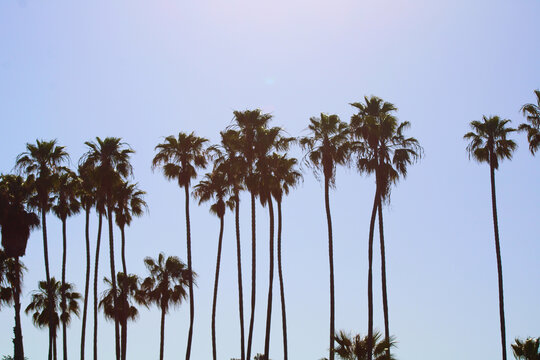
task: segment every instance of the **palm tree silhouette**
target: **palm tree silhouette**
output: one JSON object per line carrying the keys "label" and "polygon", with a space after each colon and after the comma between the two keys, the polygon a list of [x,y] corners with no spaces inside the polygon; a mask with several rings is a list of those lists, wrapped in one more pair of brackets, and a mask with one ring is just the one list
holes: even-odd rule
{"label": "palm tree silhouette", "polygon": [[[191,180],[196,178],[197,174],[196,169],[206,167],[208,154],[203,145],[209,140],[204,138],[195,136],[194,133],[188,134],[180,132],[177,139],[172,135],[165,138],[165,142],[157,145],[154,149],[158,151],[154,157],[152,163],[152,169],[161,166],[164,176],[170,180],[177,180],[179,186],[184,188],[185,192],[185,202],[186,224],[188,266],[188,271],[192,272],[191,245],[191,238],[189,208],[189,189]],[[194,310],[193,283],[189,283],[189,289],[190,311],[190,324],[188,334],[188,341],[186,351],[186,360],[190,359],[191,348],[193,332]]]}
{"label": "palm tree silhouette", "polygon": [[[108,221],[109,239],[109,250],[112,286],[114,290],[113,297],[116,297],[116,276],[114,256],[113,217],[113,213],[115,205],[114,188],[125,179],[132,174],[132,167],[129,161],[130,155],[134,152],[127,144],[122,142],[121,138],[109,137],[102,139],[96,136],[96,142],[85,142],[89,149],[83,156],[82,162],[95,169],[98,183],[98,191],[105,200]],[[119,323],[115,318],[115,333],[116,359],[120,360],[120,344]]]}
{"label": "palm tree silhouette", "polygon": [[470,140],[467,149],[470,157],[479,162],[485,162],[489,164],[490,168],[491,189],[493,222],[495,238],[495,244],[497,260],[499,299],[500,327],[501,331],[502,359],[506,360],[506,341],[505,324],[502,267],[498,226],[498,221],[496,201],[495,176],[495,171],[499,166],[499,162],[506,158],[511,160],[513,151],[518,147],[513,140],[507,138],[508,134],[516,130],[507,126],[511,121],[507,119],[501,119],[497,116],[493,116],[489,117],[483,116],[482,121],[472,121],[470,124],[472,131],[465,134],[463,139]]}
{"label": "palm tree silhouette", "polygon": [[57,145],[57,140],[46,141],[40,140],[36,140],[36,144],[26,143],[26,151],[18,155],[16,161],[16,169],[23,172],[28,175],[33,175],[35,179],[35,184],[37,195],[34,201],[41,214],[41,220],[43,236],[44,255],[46,278],[48,282],[50,278],[49,264],[48,257],[48,249],[46,219],[46,213],[50,210],[51,204],[50,195],[54,188],[54,184],[57,173],[62,164],[69,160],[69,156],[64,147]]}
{"label": "palm tree silhouette", "polygon": [[530,151],[534,155],[538,149],[540,145],[540,90],[535,90],[534,92],[536,96],[537,103],[535,104],[529,103],[524,105],[521,109],[522,113],[526,118],[529,124],[523,123],[519,125],[518,130],[526,133]]}
{"label": "palm tree silhouette", "polygon": [[[363,337],[356,335],[352,336],[342,331],[340,331],[335,338],[338,345],[335,350],[335,352],[342,360],[364,360],[368,358],[372,358],[375,360],[395,360],[395,356],[389,355],[388,349],[395,347],[396,342],[393,337],[381,340],[381,334],[375,331],[370,340],[368,336]],[[373,345],[369,345],[370,341]],[[370,353],[370,347],[372,348]]]}
{"label": "palm tree silhouette", "polygon": [[523,341],[518,338],[515,339],[515,344],[511,345],[513,352],[515,358],[519,360],[540,360],[540,338],[530,338],[530,337]]}
{"label": "palm tree silhouette", "polygon": [[[46,326],[49,328],[49,359],[57,360],[57,354],[56,339],[60,321],[70,324],[71,318],[71,314],[79,315],[79,306],[78,302],[81,296],[79,293],[75,292],[72,284],[68,283],[62,284],[53,277],[50,281],[40,281],[37,291],[33,292],[30,303],[25,310],[27,314],[32,312],[32,318],[33,322],[37,327],[42,328]],[[67,305],[65,311],[62,311],[59,299],[62,293],[65,294]]]}
{"label": "palm tree silhouette", "polygon": [[[63,251],[62,260],[62,278],[61,283],[65,284],[66,263],[67,249],[67,234],[66,229],[67,217],[70,217],[76,214],[80,211],[80,203],[77,198],[79,191],[79,186],[80,182],[76,174],[68,169],[62,169],[62,172],[60,173],[55,191],[56,195],[56,202],[53,206],[52,209],[56,216],[61,220],[62,224]],[[67,360],[67,338],[66,323],[62,322],[62,329],[63,353],[63,359]],[[66,301],[63,291],[61,297],[61,308],[64,312],[66,308]],[[65,290],[64,286],[61,290]]]}
{"label": "palm tree silhouette", "polygon": [[[364,97],[365,103],[356,103],[350,104],[358,109],[358,114],[352,115],[350,127],[352,136],[355,141],[355,149],[357,153],[357,164],[358,170],[369,174],[376,173],[376,190],[370,224],[368,254],[368,348],[372,344],[371,339],[373,332],[373,302],[372,279],[373,245],[375,218],[378,210],[381,257],[381,273],[383,306],[385,330],[385,340],[390,341],[388,305],[387,294],[384,232],[382,206],[383,202],[389,202],[391,185],[396,183],[400,176],[406,177],[407,171],[407,166],[418,160],[422,155],[422,149],[415,138],[408,138],[403,135],[403,131],[410,127],[410,122],[400,122],[392,113],[398,109],[392,104],[372,95],[370,98]],[[390,357],[390,348],[388,348],[388,357]]]}
{"label": "palm tree silhouette", "polygon": [[195,274],[191,270],[187,269],[185,264],[176,256],[172,256],[165,258],[164,254],[160,253],[157,260],[147,257],[143,260],[150,274],[142,283],[141,288],[145,293],[147,303],[152,303],[156,305],[161,309],[160,341],[160,355],[159,359],[163,360],[164,346],[165,316],[169,310],[170,306],[178,306],[187,296],[186,289],[189,285],[194,283]]}
{"label": "palm tree silhouette", "polygon": [[306,152],[304,159],[305,163],[314,170],[315,177],[319,178],[321,170],[324,178],[325,198],[325,204],[327,219],[329,250],[330,286],[330,317],[329,356],[330,360],[334,360],[334,332],[335,327],[334,320],[335,319],[334,310],[335,303],[334,298],[334,277],[333,254],[333,244],[332,227],[329,196],[329,188],[335,186],[335,177],[336,165],[343,165],[348,161],[351,145],[348,139],[348,128],[347,124],[341,121],[337,115],[329,115],[322,113],[320,118],[312,117],[308,128],[311,134],[308,136],[300,138],[300,144]]}

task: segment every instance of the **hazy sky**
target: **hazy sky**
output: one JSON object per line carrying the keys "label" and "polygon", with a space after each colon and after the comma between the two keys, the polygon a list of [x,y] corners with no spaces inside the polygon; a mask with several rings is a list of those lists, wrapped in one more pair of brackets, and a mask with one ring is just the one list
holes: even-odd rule
{"label": "hazy sky", "polygon": [[[144,256],[156,257],[160,251],[186,259],[183,191],[149,168],[156,144],[168,135],[192,131],[217,143],[220,131],[231,123],[233,110],[260,108],[274,116],[272,125],[281,126],[294,136],[305,135],[309,118],[324,112],[337,114],[346,122],[354,112],[350,104],[373,94],[397,105],[399,118],[413,123],[408,133],[418,138],[425,150],[425,157],[393,191],[391,204],[385,211],[390,328],[399,341],[395,356],[404,360],[498,359],[500,352],[496,262],[492,226],[488,165],[469,162],[462,137],[471,121],[492,114],[512,119],[514,127],[525,120],[519,111],[522,104],[534,101],[533,90],[540,87],[539,0],[500,1],[344,0],[327,1],[311,0],[227,0],[176,1],[168,0],[63,1],[5,0],[0,3],[0,172],[8,173],[27,142],[55,138],[70,151],[72,167],[85,151],[84,142],[98,137],[119,136],[133,147],[134,180],[146,191],[150,212],[127,229],[128,271],[145,277]],[[303,184],[284,200],[283,251],[291,359],[318,359],[327,355],[329,310],[327,238],[322,186],[306,168]],[[514,134],[519,146],[512,161],[503,163],[496,175],[504,278],[508,345],[517,337],[540,336],[539,198],[540,158],[530,156],[524,134]],[[373,178],[360,177],[354,169],[339,169],[331,201],[335,240],[336,328],[363,334],[367,333],[367,239],[374,184]],[[192,360],[211,358],[210,316],[219,220],[192,200],[193,267],[199,276],[195,293],[196,313]],[[233,217],[227,214],[217,317],[218,358],[240,357]],[[268,211],[258,206],[258,280],[254,351],[263,352],[268,260]],[[128,359],[156,358],[159,350],[159,311],[142,309],[139,320],[129,327]],[[68,221],[68,280],[84,291],[84,218],[80,215]],[[184,357],[189,314],[185,303],[167,316],[165,358]],[[24,261],[29,270],[24,280],[23,306],[27,306],[31,292],[44,277],[41,231],[32,233]],[[32,360],[45,358],[48,332],[34,327],[29,316],[22,315],[25,354]],[[243,196],[241,209],[245,310],[249,315],[250,265],[249,197]],[[48,215],[51,273],[59,279],[61,272],[60,221]],[[4,307],[0,314],[0,355],[12,353],[13,310]],[[99,347],[102,359],[113,358],[114,327],[100,316]],[[274,296],[271,359],[282,359],[279,296]],[[378,250],[375,246],[375,327],[383,329]],[[68,333],[70,358],[78,358],[81,321],[75,318]],[[100,276],[110,276],[106,251],[102,251]],[[95,243],[96,216],[91,216],[92,249]],[[91,356],[91,330],[87,339],[87,355]],[[295,148],[291,155],[302,156]]]}

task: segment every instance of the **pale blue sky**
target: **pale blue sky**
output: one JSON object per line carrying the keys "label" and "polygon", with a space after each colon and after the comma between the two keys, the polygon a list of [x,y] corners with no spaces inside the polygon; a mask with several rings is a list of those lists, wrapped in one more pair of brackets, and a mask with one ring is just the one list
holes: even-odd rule
{"label": "pale blue sky", "polygon": [[[83,143],[96,137],[120,136],[134,148],[135,179],[146,192],[151,213],[135,221],[127,233],[129,271],[145,276],[142,259],[163,252],[185,258],[184,198],[177,186],[149,169],[155,145],[168,135],[191,131],[218,142],[219,132],[232,122],[232,111],[259,107],[275,116],[272,124],[284,127],[292,136],[304,135],[309,117],[334,112],[347,122],[354,111],[348,104],[373,94],[397,105],[399,118],[413,123],[409,134],[417,137],[425,149],[425,157],[393,191],[391,206],[385,210],[390,318],[390,328],[399,341],[396,357],[405,360],[497,359],[500,353],[496,266],[491,213],[488,166],[469,162],[462,137],[471,121],[492,114],[512,119],[515,127],[524,120],[518,110],[525,103],[534,101],[533,90],[540,87],[539,0],[500,1],[342,0],[331,1],[283,0],[264,1],[228,0],[174,1],[170,0],[64,1],[7,0],[0,2],[0,118],[2,122],[0,172],[9,172],[28,141],[57,138],[69,150],[74,165],[85,150]],[[329,314],[327,240],[322,187],[308,171],[303,184],[284,201],[284,261],[291,359],[318,359],[327,355]],[[530,156],[523,133],[514,136],[520,146],[511,162],[504,162],[496,173],[504,276],[508,344],[516,337],[540,336],[539,240],[540,159]],[[367,239],[374,180],[360,176],[353,170],[339,169],[331,201],[335,233],[336,329],[367,333]],[[218,220],[192,201],[193,267],[198,273],[193,359],[202,360],[211,358],[210,319]],[[227,216],[217,321],[218,359],[239,357],[234,235],[233,218]],[[128,359],[156,358],[159,350],[159,311],[142,309],[139,321],[129,327]],[[258,208],[258,290],[254,350],[263,351],[267,279],[267,209]],[[84,221],[81,215],[68,222],[68,279],[84,290]],[[167,316],[165,354],[168,359],[184,356],[189,308],[184,305]],[[41,232],[32,235],[24,261],[29,269],[24,282],[24,307],[38,281],[44,279]],[[43,358],[47,348],[47,331],[36,329],[25,314],[22,321],[26,355],[32,360]],[[241,210],[245,303],[248,314],[250,255],[248,198],[244,196]],[[48,218],[52,275],[60,276],[61,262],[60,222],[52,216]],[[0,355],[11,353],[13,311],[5,307],[0,313]],[[279,301],[275,296],[270,358],[282,359]],[[112,326],[100,317],[99,347],[104,359],[110,358],[114,343]],[[378,251],[375,247],[375,326],[383,329]],[[70,358],[78,358],[81,320],[76,319],[68,332]],[[101,276],[109,274],[105,251]],[[92,238],[95,234],[96,218],[92,217]],[[87,338],[88,357],[91,353],[91,337]]]}

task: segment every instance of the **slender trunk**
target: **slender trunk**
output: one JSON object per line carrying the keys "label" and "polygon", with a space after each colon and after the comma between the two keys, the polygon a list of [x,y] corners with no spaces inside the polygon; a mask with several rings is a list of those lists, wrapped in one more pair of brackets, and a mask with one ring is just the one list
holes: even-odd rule
{"label": "slender trunk", "polygon": [[53,359],[56,360],[57,360],[57,334],[55,329],[53,329]]}
{"label": "slender trunk", "polygon": [[505,320],[504,308],[503,285],[502,262],[500,248],[500,244],[498,226],[498,222],[496,202],[495,173],[494,167],[490,164],[491,176],[492,209],[493,215],[493,221],[495,238],[495,242],[497,261],[498,279],[499,301],[500,326],[501,332],[502,359],[505,360],[507,359],[506,350],[506,343]]}
{"label": "slender trunk", "polygon": [[19,259],[18,255],[15,259],[15,267],[13,296],[14,302],[15,317],[14,338],[14,360],[24,360],[24,355],[23,342],[21,322],[20,315],[20,307],[21,309],[20,298],[21,289],[20,282],[20,266]]}
{"label": "slender trunk", "polygon": [[127,269],[125,253],[125,226],[123,225],[124,226],[120,226],[121,234],[121,249],[122,265],[124,274],[127,275]]}
{"label": "slender trunk", "polygon": [[165,321],[165,311],[162,307],[161,315],[161,319],[160,336],[160,360],[163,360],[164,352],[164,341]]}
{"label": "slender trunk", "polygon": [[[61,311],[63,315],[66,310],[65,287],[65,279],[66,263],[67,247],[67,243],[66,224],[66,220],[64,217],[62,220],[62,230],[63,244],[62,267],[61,294]],[[63,355],[63,359],[67,360],[67,333],[66,328],[67,326],[65,321],[61,321],[62,325],[62,335]]]}
{"label": "slender trunk", "polygon": [[270,332],[271,328],[272,303],[273,295],[274,262],[274,219],[273,204],[272,199],[270,194],[268,197],[268,204],[270,223],[269,253],[269,284],[267,304],[266,328],[265,341],[265,347],[264,349],[265,359],[269,359]]}
{"label": "slender trunk", "polygon": [[247,351],[246,358],[248,360],[250,360],[254,321],[256,298],[256,223],[255,200],[255,195],[251,192],[251,216],[252,238],[252,264],[251,287],[251,308],[250,321],[248,333]]}
{"label": "slender trunk", "polygon": [[[381,264],[382,293],[383,303],[384,320],[385,332],[385,339],[388,345],[390,341],[389,322],[388,304],[387,295],[386,272],[385,250],[384,233],[383,221],[382,206],[382,202],[379,198],[378,213],[379,232],[380,238]],[[386,350],[386,355],[387,359],[390,359],[390,346]]]}
{"label": "slender trunk", "polygon": [[281,241],[282,225],[282,215],[281,200],[277,201],[278,217],[277,247],[278,267],[278,271],[280,290],[281,305],[282,319],[283,341],[284,360],[288,360],[288,352],[287,333],[286,310],[285,301],[284,286],[282,266],[282,245]]}
{"label": "slender trunk", "polygon": [[46,279],[49,284],[50,281],[49,263],[48,254],[48,245],[47,234],[46,217],[45,206],[43,203],[41,206],[41,218],[42,228],[43,240],[44,256]]}
{"label": "slender trunk", "polygon": [[378,206],[379,202],[379,193],[377,188],[375,194],[374,201],[370,223],[368,246],[368,337],[367,342],[368,360],[372,360],[373,350],[373,286],[372,282],[373,254],[373,244],[375,221]]}
{"label": "slender trunk", "polygon": [[[184,185],[185,193],[185,202],[186,224],[187,246],[188,268],[189,273],[192,273],[191,243],[190,221],[189,210],[189,192],[188,185]],[[186,352],[186,360],[190,359],[191,348],[193,332],[194,314],[193,284],[192,277],[190,277],[189,284],[190,315],[190,322],[188,336],[188,340]]]}
{"label": "slender trunk", "polygon": [[123,323],[121,327],[121,358],[122,360],[126,360],[127,344],[127,321],[123,321]]}
{"label": "slender trunk", "polygon": [[91,260],[90,251],[89,228],[90,214],[90,207],[87,207],[85,213],[85,223],[86,257],[86,272],[85,285],[84,302],[82,319],[81,342],[81,348],[80,359],[83,360],[85,359],[85,346],[86,324],[87,317],[88,299],[89,288],[90,274],[90,264]]}
{"label": "slender trunk", "polygon": [[237,191],[235,194],[236,199],[235,216],[236,237],[237,257],[238,286],[239,305],[239,309],[241,344],[241,360],[245,360],[244,325],[244,318],[243,295],[242,275],[241,258],[241,245],[240,236],[239,213],[239,204],[240,206],[239,195]]}
{"label": "slender trunk", "polygon": [[[118,299],[117,298],[117,291],[116,276],[114,256],[114,249],[113,226],[113,209],[111,204],[109,204],[107,210],[108,219],[109,241],[110,268],[111,272],[111,280],[113,292],[113,308],[116,308]],[[117,318],[115,316],[115,343],[116,359],[120,360],[120,342],[119,323]],[[110,199],[107,200],[110,202]]]}
{"label": "slender trunk", "polygon": [[334,360],[335,356],[334,351],[335,321],[335,317],[334,280],[334,273],[333,250],[333,242],[332,227],[330,207],[329,198],[329,178],[325,175],[325,206],[327,218],[328,236],[329,261],[330,275],[330,337],[329,356],[329,360]]}
{"label": "slender trunk", "polygon": [[102,214],[99,214],[98,223],[98,230],[96,247],[95,260],[94,278],[93,289],[93,311],[94,318],[93,335],[93,359],[97,360],[98,357],[97,352],[97,344],[98,322],[98,291],[97,287],[98,283],[98,272],[99,258],[101,238],[102,224]]}
{"label": "slender trunk", "polygon": [[220,230],[219,235],[217,256],[216,265],[215,277],[213,298],[212,311],[212,345],[213,359],[217,360],[216,339],[215,323],[216,317],[216,311],[218,288],[221,257],[224,222],[223,214],[220,218]]}
{"label": "slender trunk", "polygon": [[52,329],[49,325],[49,339],[48,356],[48,360],[52,360],[53,358],[53,342]]}

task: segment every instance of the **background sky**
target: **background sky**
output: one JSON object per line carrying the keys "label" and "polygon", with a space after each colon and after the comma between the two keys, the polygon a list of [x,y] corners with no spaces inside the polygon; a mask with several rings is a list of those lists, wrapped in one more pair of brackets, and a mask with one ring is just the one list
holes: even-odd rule
{"label": "background sky", "polygon": [[[348,103],[361,101],[364,95],[376,95],[397,105],[399,118],[413,123],[407,134],[417,137],[425,150],[425,157],[393,191],[391,204],[385,211],[390,328],[398,339],[397,358],[407,360],[497,359],[500,355],[497,273],[492,224],[488,165],[469,162],[462,137],[471,121],[490,114],[512,119],[514,127],[525,120],[519,112],[521,105],[535,101],[533,90],[540,87],[539,0],[502,1],[354,0],[321,1],[317,0],[218,0],[184,1],[174,0],[59,1],[9,0],[0,2],[0,172],[9,173],[26,143],[56,138],[70,153],[72,167],[86,150],[83,142],[106,136],[121,136],[133,149],[134,180],[148,193],[149,214],[135,221],[127,231],[128,271],[146,277],[143,259],[161,252],[186,259],[183,191],[150,168],[155,145],[169,135],[192,131],[217,143],[220,131],[232,123],[232,111],[259,108],[274,115],[273,126],[282,126],[291,136],[305,135],[310,116],[333,112],[348,122],[354,110]],[[291,359],[318,359],[327,355],[329,309],[327,239],[322,186],[306,168],[303,183],[284,200],[283,256]],[[508,349],[515,337],[540,336],[539,237],[540,159],[529,154],[524,134],[514,134],[519,146],[512,161],[504,161],[496,175],[505,294]],[[367,333],[367,243],[374,179],[359,176],[354,169],[339,169],[331,203],[334,226],[336,297],[336,328],[363,334]],[[211,358],[211,305],[219,220],[192,200],[193,267],[199,275],[195,296],[196,312],[192,359]],[[240,357],[233,217],[227,214],[217,316],[218,358]],[[258,207],[258,280],[253,351],[263,352],[267,280],[268,210]],[[159,310],[141,308],[139,321],[129,326],[128,359],[156,358],[159,351]],[[68,279],[84,292],[84,215],[68,220]],[[184,357],[190,308],[185,303],[166,317],[165,358]],[[24,279],[23,308],[44,275],[41,232],[33,232],[23,261],[29,270]],[[28,315],[21,316],[26,354],[31,360],[44,358],[47,348],[47,331],[34,328]],[[250,266],[249,197],[244,195],[241,209],[245,310],[249,314]],[[52,276],[61,277],[61,221],[48,215],[49,252]],[[0,313],[0,355],[12,353],[13,310],[6,306]],[[99,351],[103,359],[113,358],[114,326],[99,316]],[[282,359],[279,296],[274,296],[271,359]],[[375,327],[383,330],[378,247],[374,248]],[[78,358],[81,322],[75,318],[68,332],[69,357]],[[100,276],[109,276],[106,250],[102,251]],[[95,239],[97,217],[91,216],[91,237]],[[87,356],[91,356],[91,329],[87,339]],[[301,158],[299,148],[290,153]]]}

